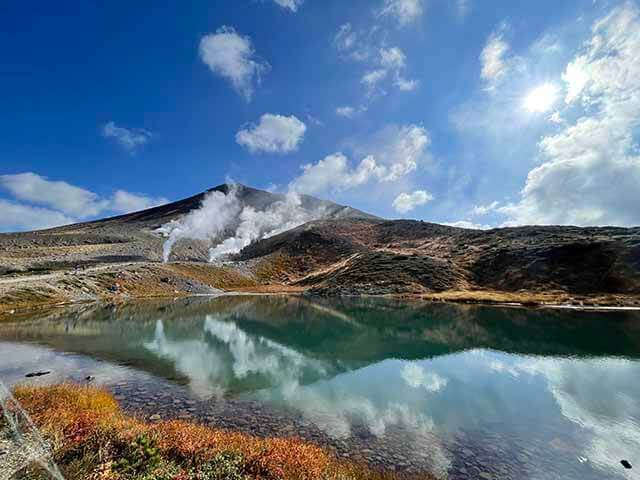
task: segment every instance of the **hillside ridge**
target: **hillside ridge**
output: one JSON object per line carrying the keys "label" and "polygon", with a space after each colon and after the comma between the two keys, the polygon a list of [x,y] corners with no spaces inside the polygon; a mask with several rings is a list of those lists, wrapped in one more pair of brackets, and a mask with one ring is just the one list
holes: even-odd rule
{"label": "hillside ridge", "polygon": [[[386,220],[343,205],[302,195],[296,208],[318,213],[311,221],[248,243],[245,249],[209,264],[209,248],[238,234],[239,217],[213,238],[180,238],[174,246],[168,263],[162,263],[162,249],[167,237],[158,227],[182,221],[200,207],[209,192],[230,193],[230,185],[223,184],[192,197],[139,212],[40,231],[0,235],[0,312],[41,305],[101,299],[112,301],[149,296],[175,296],[240,291],[326,295],[390,295],[461,301],[589,304],[640,307],[640,228],[612,227],[530,226],[474,230],[414,220]],[[285,201],[285,196],[243,186],[234,187],[241,206],[259,214]]]}

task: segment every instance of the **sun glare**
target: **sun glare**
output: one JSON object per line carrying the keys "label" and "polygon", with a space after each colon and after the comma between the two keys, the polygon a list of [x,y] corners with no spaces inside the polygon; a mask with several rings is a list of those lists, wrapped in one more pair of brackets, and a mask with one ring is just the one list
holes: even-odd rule
{"label": "sun glare", "polygon": [[549,111],[557,100],[558,94],[557,88],[553,85],[549,83],[545,83],[531,90],[524,99],[524,106],[529,112],[536,113],[543,113]]}

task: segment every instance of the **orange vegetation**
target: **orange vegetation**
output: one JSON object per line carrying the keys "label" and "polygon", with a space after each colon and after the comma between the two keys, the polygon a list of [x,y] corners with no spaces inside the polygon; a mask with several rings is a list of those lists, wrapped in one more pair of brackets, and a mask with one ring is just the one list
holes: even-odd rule
{"label": "orange vegetation", "polygon": [[31,415],[36,424],[50,441],[55,452],[54,457],[67,479],[119,480],[124,479],[148,480],[297,479],[303,480],[392,479],[398,476],[370,470],[363,466],[338,460],[330,453],[320,447],[295,438],[273,438],[263,439],[236,432],[226,431],[180,421],[149,423],[124,415],[111,394],[97,387],[63,384],[49,387],[36,387],[22,386],[15,389],[15,397]]}

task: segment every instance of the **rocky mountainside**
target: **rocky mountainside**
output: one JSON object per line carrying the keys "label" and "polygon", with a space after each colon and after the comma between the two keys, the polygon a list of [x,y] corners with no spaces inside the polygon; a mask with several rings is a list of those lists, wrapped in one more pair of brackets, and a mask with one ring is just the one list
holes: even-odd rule
{"label": "rocky mountainside", "polygon": [[[162,246],[164,239],[157,229],[200,208],[206,195],[211,192],[229,193],[231,187],[226,183],[199,194],[176,202],[141,211],[115,217],[32,232],[0,234],[0,274],[14,272],[52,270],[109,263],[150,261],[157,262],[162,260]],[[306,210],[322,212],[322,218],[344,219],[357,218],[377,219],[377,217],[347,206],[305,195],[300,195],[301,207]],[[238,185],[237,195],[241,205],[251,207],[257,211],[263,210],[277,202],[284,200],[284,195]],[[172,255],[172,260],[207,261],[210,244],[203,241],[186,239],[177,245]]]}
{"label": "rocky mountainside", "polygon": [[401,220],[391,221],[364,219],[347,220],[326,220],[309,223],[271,238],[252,244],[241,252],[240,259],[270,261],[281,268],[274,270],[274,277],[281,281],[302,286],[311,292],[328,295],[387,294],[421,294],[431,292],[484,290],[508,292],[562,292],[579,295],[606,294],[640,295],[640,228],[586,228],[553,226],[545,227],[536,226],[495,229],[486,231],[457,228],[418,221]]}
{"label": "rocky mountainside", "polygon": [[[187,199],[128,215],[40,231],[0,235],[0,312],[36,305],[99,299],[118,300],[132,297],[189,295],[225,291],[298,292],[320,295],[402,295],[441,300],[503,302],[592,304],[618,306],[640,306],[640,228],[588,228],[549,226],[534,226],[485,230],[471,230],[418,221],[382,219],[349,207],[302,195],[298,207],[314,213],[314,220],[252,243],[222,263],[208,263],[211,241],[180,237],[172,249],[169,263],[162,263],[162,249],[166,237],[157,229],[171,222],[184,222],[194,211],[201,212],[206,192]],[[251,207],[250,214],[263,212],[286,201],[284,196],[242,186],[234,192],[242,207]],[[228,229],[219,231],[213,243],[237,236],[240,219],[233,217]],[[214,221],[221,213],[215,208],[199,221]],[[229,194],[231,186],[221,185],[211,190]]]}

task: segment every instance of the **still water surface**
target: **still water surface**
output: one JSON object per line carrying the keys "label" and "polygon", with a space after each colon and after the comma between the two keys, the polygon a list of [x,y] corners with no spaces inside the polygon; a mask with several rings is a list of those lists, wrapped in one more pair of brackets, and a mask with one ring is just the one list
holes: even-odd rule
{"label": "still water surface", "polygon": [[[640,478],[640,314],[633,312],[589,312],[517,309],[363,299],[318,300],[295,297],[228,296],[166,302],[136,303],[119,307],[85,306],[42,314],[0,325],[0,379],[11,385],[24,380],[25,373],[34,370],[52,370],[52,374],[32,381],[43,383],[90,374],[107,386],[131,382],[148,385],[151,377],[160,389],[178,388],[199,401],[263,405],[319,432],[313,439],[346,451],[346,455],[401,470],[427,470],[447,478],[563,478],[567,479]],[[291,428],[275,427],[271,434],[299,432]],[[628,459],[635,469],[625,470],[619,461]]]}

